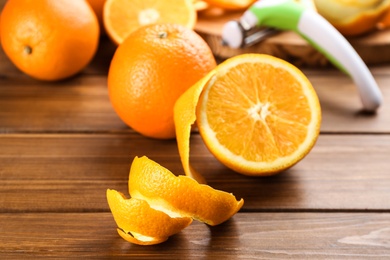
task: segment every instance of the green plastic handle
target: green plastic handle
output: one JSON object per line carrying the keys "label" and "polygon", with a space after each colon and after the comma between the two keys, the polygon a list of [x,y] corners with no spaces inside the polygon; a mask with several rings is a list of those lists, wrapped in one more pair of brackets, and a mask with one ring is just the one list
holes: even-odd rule
{"label": "green plastic handle", "polygon": [[291,30],[297,33],[307,41],[314,47],[319,51],[325,55],[336,67],[345,73],[349,75],[348,71],[338,60],[319,44],[311,39],[310,37],[299,29],[299,23],[304,12],[308,11],[305,6],[293,0],[260,0],[259,2],[251,6],[248,10],[255,15],[258,21],[257,26],[264,26],[271,27],[276,29],[285,30]]}
{"label": "green plastic handle", "polygon": [[[292,30],[297,31],[300,18],[305,9],[303,5],[299,4],[292,0],[285,1],[287,0],[281,1],[275,0],[270,4],[266,5],[262,4],[260,9],[256,4],[252,5],[249,9],[258,19],[258,26],[263,25],[283,30]],[[259,3],[261,4],[261,0]]]}
{"label": "green plastic handle", "polygon": [[358,88],[364,108],[369,111],[374,111],[382,104],[382,97],[381,92],[374,78],[365,63],[351,45],[327,20],[317,13],[312,10],[308,10],[304,5],[292,0],[260,0],[251,6],[247,12],[245,12],[240,22],[249,28],[253,26],[264,26],[284,30],[290,30],[294,31],[300,35],[319,51],[325,55],[332,63],[342,71],[351,76]]}

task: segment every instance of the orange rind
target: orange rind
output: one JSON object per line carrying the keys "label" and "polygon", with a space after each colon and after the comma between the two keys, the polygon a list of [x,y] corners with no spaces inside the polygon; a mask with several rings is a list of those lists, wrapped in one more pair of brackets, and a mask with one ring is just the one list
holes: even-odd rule
{"label": "orange rind", "polygon": [[151,245],[160,243],[166,241],[171,236],[179,232],[192,223],[192,219],[188,217],[177,217],[173,218],[161,211],[151,208],[147,202],[143,200],[139,200],[135,198],[126,199],[122,193],[108,189],[106,194],[109,206],[118,227],[117,231],[120,236],[129,242],[141,245]]}
{"label": "orange rind", "polygon": [[187,176],[175,176],[172,172],[144,156],[140,158],[136,157],[133,162],[130,170],[129,183],[129,192],[131,197],[147,201],[151,207],[161,210],[173,217],[186,216],[213,226],[223,223],[235,214],[242,206],[244,202],[242,199],[238,202],[233,194],[214,189],[208,185],[200,184],[193,179]]}
{"label": "orange rind", "polygon": [[117,231],[122,238],[131,243],[142,245],[152,245],[164,242],[171,236],[179,232],[192,223],[193,219],[198,220],[210,225],[217,225],[227,220],[235,214],[242,206],[244,202],[243,199],[237,201],[233,195],[229,193],[214,189],[209,186],[200,184],[191,178],[184,176],[176,176],[168,170],[157,163],[144,156],[140,158],[135,157],[131,167],[129,181],[129,189],[131,198],[127,199],[124,194],[117,191],[108,189],[106,193],[108,204],[118,228]]}

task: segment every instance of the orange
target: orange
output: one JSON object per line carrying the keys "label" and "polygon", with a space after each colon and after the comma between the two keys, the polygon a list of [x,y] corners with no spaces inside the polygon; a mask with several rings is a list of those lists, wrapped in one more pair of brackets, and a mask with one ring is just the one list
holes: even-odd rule
{"label": "orange", "polygon": [[146,157],[136,157],[133,162],[130,170],[129,179],[129,192],[131,197],[147,201],[152,208],[159,209],[167,213],[172,217],[180,217],[187,216],[203,222],[213,226],[220,224],[232,217],[242,206],[244,202],[242,199],[238,202],[233,194],[214,189],[207,185],[197,183],[195,180],[186,176],[175,176],[172,172]]}
{"label": "orange", "polygon": [[103,19],[106,30],[111,39],[118,45],[122,43],[128,35],[140,27],[151,24],[160,23],[173,23],[182,25],[192,29],[194,28],[196,21],[196,10],[192,0],[120,0],[107,0],[104,6],[103,15]]}
{"label": "orange", "polygon": [[381,1],[375,0],[358,1],[344,0],[314,0],[319,13],[325,18],[337,29],[344,35],[349,36],[355,36],[370,32],[375,29],[377,24],[385,15],[390,6],[390,0],[385,0]]}
{"label": "orange", "polygon": [[161,243],[167,240],[170,236],[179,232],[192,223],[192,219],[188,217],[181,217],[173,218],[161,211],[151,208],[147,202],[143,200],[139,200],[134,198],[126,199],[124,195],[114,190],[107,190],[107,200],[115,221],[118,227],[117,231],[120,236],[129,242],[141,245],[151,245]]}
{"label": "orange", "polygon": [[201,37],[192,30],[180,25],[170,24],[155,24],[140,28],[124,41],[117,49],[111,63],[108,75],[108,86],[110,100],[116,112],[125,123],[136,131],[146,136],[155,138],[166,139],[175,137],[175,128],[173,118],[173,106],[179,96],[216,66],[216,62],[208,45]]}
{"label": "orange", "polygon": [[207,3],[212,6],[221,8],[229,10],[238,10],[247,8],[252,4],[258,0],[203,0]]}
{"label": "orange", "polygon": [[203,79],[193,86],[180,97],[175,106],[175,118],[178,146],[184,169],[187,175],[193,176],[189,163],[189,138],[191,125],[196,120],[203,141],[214,156],[221,162],[235,171],[247,175],[262,176],[275,174],[292,166],[305,157],[314,145],[318,137],[321,123],[321,111],[319,101],[315,91],[309,81],[301,71],[291,64],[283,60],[271,56],[259,54],[244,54],[229,59],[219,65]]}
{"label": "orange", "polygon": [[100,28],[100,32],[102,33],[104,32],[103,17],[103,8],[106,1],[107,0],[87,0],[90,5],[95,13],[98,19]]}
{"label": "orange", "polygon": [[77,1],[61,0],[41,0],[37,1],[25,0],[8,0],[5,5],[1,17],[1,26],[0,31],[1,37],[1,41],[4,51],[11,61],[22,71],[35,78],[43,80],[60,80],[71,76],[81,71],[92,59],[97,49],[99,38],[99,26],[96,16],[91,8],[86,1],[82,0]]}

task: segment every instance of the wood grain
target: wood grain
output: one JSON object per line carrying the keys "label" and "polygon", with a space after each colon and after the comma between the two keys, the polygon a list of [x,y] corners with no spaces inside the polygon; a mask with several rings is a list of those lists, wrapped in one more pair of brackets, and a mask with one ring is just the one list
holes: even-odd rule
{"label": "wood grain", "polygon": [[[0,131],[7,133],[30,132],[85,132],[130,131],[114,112],[108,97],[106,76],[94,75],[76,77],[65,81],[53,83],[43,83],[24,77],[16,77],[11,80],[7,78],[0,78]],[[390,133],[390,76],[388,72],[382,73],[382,69],[378,68],[378,72],[373,71],[384,97],[384,102],[377,114],[371,115],[361,113],[362,107],[357,89],[349,77],[335,70],[325,70],[320,73],[310,70],[303,70],[317,91],[323,111],[323,119],[321,131],[325,133]]]}
{"label": "wood grain", "polygon": [[165,243],[153,246],[141,246],[133,245],[125,241],[116,233],[114,221],[110,213],[54,214],[0,214],[0,223],[8,223],[1,226],[0,239],[0,254],[4,259],[37,258],[63,258],[76,257],[105,259],[110,258],[118,259],[133,257],[137,259],[286,259],[385,259],[390,257],[389,242],[390,236],[390,214],[349,214],[331,213],[327,214],[313,213],[240,213],[234,216],[231,220],[217,227],[209,227],[199,222],[195,222],[178,234],[172,237]]}
{"label": "wood grain", "polygon": [[[70,79],[58,82],[41,82],[30,78],[18,70],[8,59],[0,47],[0,259],[50,259],[89,258],[108,259],[271,259],[389,259],[390,223],[390,162],[390,65],[370,67],[384,95],[384,103],[377,113],[369,115],[361,112],[361,105],[355,86],[349,77],[331,68],[317,69],[301,67],[312,83],[321,101],[323,121],[318,142],[306,158],[292,168],[278,175],[264,178],[247,177],[233,172],[222,165],[208,152],[197,132],[191,136],[191,164],[204,175],[212,187],[233,193],[238,198],[245,198],[244,207],[230,220],[220,226],[212,227],[196,222],[164,243],[156,246],[138,246],[130,244],[118,236],[105,196],[107,187],[127,193],[127,184],[130,165],[134,157],[145,155],[166,167],[176,174],[182,174],[182,169],[175,140],[156,140],[140,136],[124,124],[116,115],[109,101],[107,89],[107,73],[116,46],[103,36],[97,54],[92,62],[82,72]],[[359,42],[365,46],[375,46],[380,39],[373,36]],[[387,59],[390,49],[377,48],[375,58]],[[295,46],[291,51],[302,54],[303,40],[295,36]],[[282,34],[268,41],[274,41],[287,36]],[[6,1],[0,0],[0,10]],[[367,50],[366,57],[374,50]],[[309,51],[306,55],[317,55]]]}
{"label": "wood grain", "polygon": [[379,67],[375,67],[372,71],[382,93],[383,97],[383,104],[378,110],[376,114],[368,114],[362,112],[362,105],[358,91],[356,86],[353,82],[351,78],[340,72],[333,70],[322,70],[315,73],[311,70],[303,70],[311,82],[317,93],[320,100],[322,111],[322,117],[323,117],[321,129],[321,133],[390,133],[390,76],[387,71],[385,72]]}
{"label": "wood grain", "polygon": [[[57,212],[108,211],[104,191],[109,187],[127,193],[127,182],[130,165],[134,157],[145,155],[166,167],[176,174],[183,174],[175,141],[157,141],[134,134],[9,134],[0,136],[0,195],[0,212]],[[199,135],[195,134],[191,142],[191,160],[193,167],[206,176],[209,184],[215,188],[228,191],[245,200],[244,211],[314,211],[318,210],[343,211],[387,211],[390,207],[389,193],[390,181],[389,175],[390,165],[387,161],[390,156],[390,135],[321,135],[315,147],[305,159],[289,170],[274,177],[261,178],[247,177],[233,172],[222,165],[207,151]]]}
{"label": "wood grain", "polygon": [[107,81],[106,76],[84,77],[80,76],[69,80],[53,83],[44,83],[23,77],[10,80],[8,79],[0,79],[0,132],[45,132],[77,131],[81,132],[86,131],[97,131],[128,130],[128,126],[127,128],[115,113],[108,98]]}

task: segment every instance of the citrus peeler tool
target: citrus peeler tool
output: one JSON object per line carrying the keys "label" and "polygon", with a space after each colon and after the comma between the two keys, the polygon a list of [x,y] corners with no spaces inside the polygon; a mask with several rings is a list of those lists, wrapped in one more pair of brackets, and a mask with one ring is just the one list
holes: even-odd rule
{"label": "citrus peeler tool", "polygon": [[315,11],[307,8],[296,0],[260,0],[252,5],[243,15],[238,21],[231,21],[225,24],[222,33],[222,38],[223,44],[235,49],[253,44],[280,30],[292,30],[299,34],[325,56],[328,58],[331,63],[351,77],[357,87],[362,103],[364,110],[371,112],[375,112],[380,106],[382,102],[382,94],[373,76],[364,62],[355,50],[345,38],[324,18]]}

